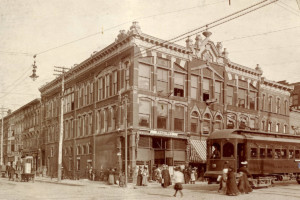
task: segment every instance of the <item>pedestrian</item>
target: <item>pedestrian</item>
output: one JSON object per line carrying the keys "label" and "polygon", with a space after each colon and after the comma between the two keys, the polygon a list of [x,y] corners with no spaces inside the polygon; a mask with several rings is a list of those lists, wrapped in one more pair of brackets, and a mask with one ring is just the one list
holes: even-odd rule
{"label": "pedestrian", "polygon": [[228,170],[226,185],[226,195],[233,196],[237,196],[239,193],[239,191],[237,187],[236,178],[235,172],[234,172],[232,167],[229,167]]}
{"label": "pedestrian", "polygon": [[148,184],[148,178],[149,174],[148,167],[146,166],[144,166],[144,169],[142,175],[142,186],[147,186]]}
{"label": "pedestrian", "polygon": [[226,186],[227,176],[229,164],[228,160],[227,162],[226,160],[223,166],[222,175],[219,176],[218,180],[220,183],[219,187],[218,192],[222,191],[224,194],[226,191]]}
{"label": "pedestrian", "polygon": [[109,172],[108,179],[108,183],[109,185],[113,185],[114,183],[114,169],[110,169]]}
{"label": "pedestrian", "polygon": [[9,180],[10,180],[14,181],[15,179],[15,166],[13,163],[10,167],[10,175]]}
{"label": "pedestrian", "polygon": [[114,174],[113,172],[114,176],[114,183],[118,185],[119,185],[119,177],[120,175],[118,171],[117,172],[117,168],[114,168]]}
{"label": "pedestrian", "polygon": [[175,185],[174,186],[175,194],[172,196],[176,197],[177,192],[179,191],[181,195],[182,198],[183,196],[183,191],[182,193],[183,188],[182,184],[184,183],[184,174],[180,171],[180,167],[175,167],[174,170],[174,177],[173,177]]}
{"label": "pedestrian", "polygon": [[243,165],[238,169],[238,171],[240,174],[241,175],[239,183],[239,190],[240,190],[242,194],[243,192],[247,194],[250,192],[252,192],[252,189],[248,179],[248,177],[252,178],[252,176],[247,167],[248,162],[246,161],[240,163]]}
{"label": "pedestrian", "polygon": [[93,168],[92,165],[88,171],[88,178],[91,180],[93,180],[92,176],[93,170]]}
{"label": "pedestrian", "polygon": [[190,176],[188,166],[185,166],[184,172],[184,176],[185,184],[188,184],[190,181]]}
{"label": "pedestrian", "polygon": [[143,171],[142,170],[142,166],[139,166],[137,178],[137,184],[135,185],[140,186],[142,186],[142,175]]}
{"label": "pedestrian", "polygon": [[166,188],[167,187],[170,185],[171,185],[170,172],[169,174],[168,166],[166,165],[163,166],[162,175],[162,184],[161,182],[162,187]]}
{"label": "pedestrian", "polygon": [[122,173],[120,173],[119,183],[119,187],[124,187],[125,185],[125,175],[123,171]]}
{"label": "pedestrian", "polygon": [[195,170],[194,168],[193,168],[190,175],[190,182],[191,184],[195,184],[196,177]]}

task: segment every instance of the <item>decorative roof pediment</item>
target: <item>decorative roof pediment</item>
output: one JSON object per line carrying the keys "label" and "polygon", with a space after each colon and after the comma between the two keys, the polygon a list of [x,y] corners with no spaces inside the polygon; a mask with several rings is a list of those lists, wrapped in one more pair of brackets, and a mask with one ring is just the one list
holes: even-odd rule
{"label": "decorative roof pediment", "polygon": [[224,80],[224,77],[211,66],[209,65],[211,64],[207,63],[199,66],[192,67],[191,70],[193,72],[198,72],[200,76],[200,71],[202,68],[204,76],[212,77],[212,73],[216,74],[215,75],[215,78],[218,80]]}

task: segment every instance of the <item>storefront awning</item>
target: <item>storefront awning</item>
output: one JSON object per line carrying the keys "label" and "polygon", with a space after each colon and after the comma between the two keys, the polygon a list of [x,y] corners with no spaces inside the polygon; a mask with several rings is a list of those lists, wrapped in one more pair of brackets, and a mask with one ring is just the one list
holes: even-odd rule
{"label": "storefront awning", "polygon": [[191,147],[190,158],[190,162],[195,163],[205,163],[206,161],[206,140],[190,140]]}

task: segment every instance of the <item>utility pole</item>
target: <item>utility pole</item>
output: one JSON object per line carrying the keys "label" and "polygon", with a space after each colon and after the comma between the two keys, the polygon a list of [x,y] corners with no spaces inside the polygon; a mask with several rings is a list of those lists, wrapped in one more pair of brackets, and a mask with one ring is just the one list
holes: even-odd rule
{"label": "utility pole", "polygon": [[128,160],[127,156],[128,152],[128,148],[127,145],[128,147],[127,134],[127,126],[128,122],[127,115],[127,105],[128,97],[126,94],[124,97],[125,107],[125,111],[124,116],[125,114],[124,118],[125,116],[125,187],[127,187],[128,179],[128,162],[127,164]]}
{"label": "utility pole", "polygon": [[62,83],[61,98],[61,103],[60,120],[60,125],[59,142],[58,159],[58,180],[56,181],[60,182],[61,181],[62,169],[62,154],[63,136],[63,118],[64,112],[63,114],[64,96],[64,74],[68,68],[64,67],[59,67],[55,66],[56,69],[54,69],[55,72],[59,72],[61,74],[53,74],[56,75],[61,75],[62,79]]}
{"label": "utility pole", "polygon": [[4,127],[4,115],[5,109],[6,109],[8,108],[4,108],[2,104],[2,107],[0,108],[1,110],[1,118],[2,116],[1,125],[1,155],[0,160],[1,158],[0,163],[1,167],[3,164],[3,143]]}

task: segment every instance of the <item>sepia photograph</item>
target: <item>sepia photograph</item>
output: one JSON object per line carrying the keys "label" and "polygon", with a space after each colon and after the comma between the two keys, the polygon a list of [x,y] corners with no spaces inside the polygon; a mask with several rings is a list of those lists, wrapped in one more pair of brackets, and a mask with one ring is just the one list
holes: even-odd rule
{"label": "sepia photograph", "polygon": [[0,0],[0,189],[0,200],[103,200],[135,200],[174,199],[201,200],[236,199],[241,200],[258,199],[289,200],[300,199],[300,0],[63,0]]}

